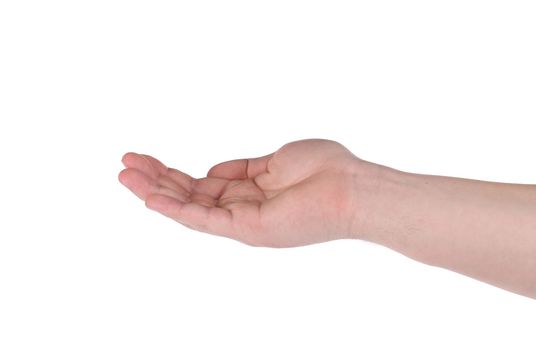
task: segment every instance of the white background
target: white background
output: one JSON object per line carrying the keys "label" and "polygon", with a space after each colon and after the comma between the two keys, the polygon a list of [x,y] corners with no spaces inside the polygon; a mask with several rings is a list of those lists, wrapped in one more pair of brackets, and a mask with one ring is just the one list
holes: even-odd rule
{"label": "white background", "polygon": [[200,177],[215,163],[228,159],[264,155],[293,140],[314,137],[337,139],[362,158],[408,171],[512,182],[536,183],[534,120],[536,116],[536,10],[532,1],[42,1],[0,1],[0,208],[0,349],[322,349],[438,348],[535,349],[536,302],[448,271],[420,264],[382,247],[358,241],[341,241],[285,250],[254,248],[229,240],[192,231],[148,209],[117,181],[122,153],[133,151],[155,155],[170,165]]}

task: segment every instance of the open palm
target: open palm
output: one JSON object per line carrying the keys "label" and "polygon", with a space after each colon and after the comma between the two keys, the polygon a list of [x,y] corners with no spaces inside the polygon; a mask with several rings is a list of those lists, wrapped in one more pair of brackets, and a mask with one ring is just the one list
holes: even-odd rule
{"label": "open palm", "polygon": [[277,247],[297,246],[347,237],[352,219],[352,166],[357,158],[345,148],[336,142],[325,140],[305,140],[287,144],[274,153],[260,158],[233,160],[219,164],[210,169],[206,178],[196,179],[176,169],[169,168],[153,157],[134,153],[126,153],[122,160],[126,168],[119,174],[119,181],[146,202],[147,207],[171,218],[193,229],[232,238],[251,245]]}

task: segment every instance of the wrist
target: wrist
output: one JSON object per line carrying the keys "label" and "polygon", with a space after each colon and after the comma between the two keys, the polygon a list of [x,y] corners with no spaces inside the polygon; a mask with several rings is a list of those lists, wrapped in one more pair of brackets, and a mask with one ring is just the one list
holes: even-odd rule
{"label": "wrist", "polygon": [[414,213],[411,208],[416,199],[415,195],[419,183],[425,180],[423,175],[411,174],[381,165],[360,160],[353,165],[352,211],[350,233],[351,237],[365,240],[386,245],[394,239],[393,235],[416,226],[417,218],[412,217]]}

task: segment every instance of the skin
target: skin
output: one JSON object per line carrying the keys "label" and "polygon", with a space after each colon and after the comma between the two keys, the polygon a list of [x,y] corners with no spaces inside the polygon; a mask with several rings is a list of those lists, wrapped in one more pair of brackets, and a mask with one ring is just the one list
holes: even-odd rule
{"label": "skin", "polygon": [[119,173],[119,181],[146,203],[147,207],[195,230],[231,238],[249,245],[279,248],[293,247],[339,239],[361,239],[381,244],[424,263],[449,269],[526,296],[536,298],[536,186],[496,183],[456,178],[406,173],[360,159],[339,143],[327,140],[304,140],[287,144],[275,152],[259,158],[232,160],[212,167],[205,178],[196,179],[178,170],[166,166],[151,156],[133,153],[125,153],[122,160],[126,168]]}

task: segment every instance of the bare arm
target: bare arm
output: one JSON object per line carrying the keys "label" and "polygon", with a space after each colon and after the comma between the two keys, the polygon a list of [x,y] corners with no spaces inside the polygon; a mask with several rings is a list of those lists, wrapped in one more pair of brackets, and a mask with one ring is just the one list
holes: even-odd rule
{"label": "bare arm", "polygon": [[387,246],[419,261],[449,269],[517,293],[536,298],[536,186],[496,183],[448,177],[410,174],[382,167],[377,172],[379,179],[378,190],[372,197],[368,211],[371,215],[360,223],[361,227],[354,229],[356,236]]}
{"label": "bare arm", "polygon": [[290,143],[271,154],[258,158],[232,160],[212,167],[206,177],[197,179],[165,165],[151,156],[128,153],[122,158],[126,168],[119,174],[119,180],[145,202],[146,206],[193,229],[234,239],[253,246],[278,247],[292,247],[338,239],[362,239],[382,244],[421,262],[449,269],[529,297],[536,298],[536,186],[494,183],[447,177],[411,174],[361,160],[340,144],[327,140],[304,140]]}

